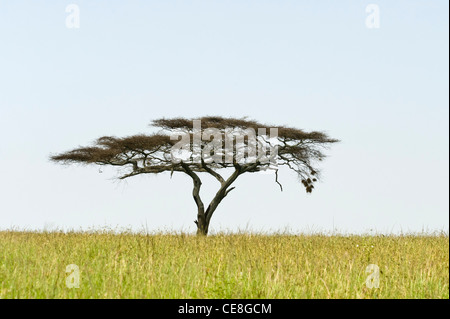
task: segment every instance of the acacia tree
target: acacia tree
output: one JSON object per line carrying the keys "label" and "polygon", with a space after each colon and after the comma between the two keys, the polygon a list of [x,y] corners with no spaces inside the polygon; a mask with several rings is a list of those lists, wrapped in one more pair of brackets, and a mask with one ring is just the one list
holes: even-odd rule
{"label": "acacia tree", "polygon": [[[283,126],[276,127],[264,125],[253,120],[207,116],[195,119],[178,118],[153,120],[151,126],[160,128],[159,132],[147,135],[137,135],[120,138],[109,136],[99,137],[92,146],[79,148],[49,157],[53,161],[68,164],[75,163],[117,166],[121,167],[119,179],[124,179],[141,174],[156,174],[166,172],[181,172],[190,176],[193,182],[193,197],[197,207],[197,234],[206,235],[213,214],[220,203],[233,189],[232,185],[238,177],[245,173],[252,173],[268,169],[274,169],[275,181],[282,190],[282,186],[278,181],[278,168],[284,166],[296,172],[307,193],[313,192],[315,182],[319,179],[319,171],[315,164],[325,158],[323,151],[329,145],[339,141],[328,137],[324,132],[306,132],[299,129]],[[206,173],[212,175],[220,184],[217,193],[206,208],[200,196],[200,191],[202,183],[198,173]],[[226,178],[219,171],[232,171]]]}

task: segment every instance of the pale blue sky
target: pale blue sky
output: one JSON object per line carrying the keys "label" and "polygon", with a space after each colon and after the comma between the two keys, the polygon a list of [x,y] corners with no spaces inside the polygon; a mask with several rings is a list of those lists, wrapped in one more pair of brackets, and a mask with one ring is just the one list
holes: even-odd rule
{"label": "pale blue sky", "polygon": [[[371,230],[384,232],[448,230],[449,220],[449,32],[448,1],[133,1],[0,1],[0,197],[0,229],[15,227],[33,229],[48,227],[71,228],[130,227],[138,231],[146,224],[149,229],[194,231],[195,205],[191,196],[191,179],[181,175],[140,176],[121,183],[114,182],[115,170],[107,169],[100,175],[97,167],[64,167],[48,162],[48,155],[86,144],[103,135],[125,135],[150,132],[149,121],[160,117],[213,115],[250,117],[271,124],[284,124],[308,130],[322,130],[343,141],[328,152],[330,156],[322,165],[323,179],[312,194],[307,194],[293,172],[282,171],[279,178],[285,188],[282,193],[271,175],[247,175],[238,180],[236,189],[224,200],[212,219],[211,230],[235,230],[247,228],[255,230],[331,231],[334,227],[343,232],[362,233]],[[80,29],[67,29],[65,7],[73,2],[80,7]],[[366,28],[366,5],[376,3],[380,9],[380,29]],[[205,200],[212,196],[218,184],[207,176],[203,186]]]}

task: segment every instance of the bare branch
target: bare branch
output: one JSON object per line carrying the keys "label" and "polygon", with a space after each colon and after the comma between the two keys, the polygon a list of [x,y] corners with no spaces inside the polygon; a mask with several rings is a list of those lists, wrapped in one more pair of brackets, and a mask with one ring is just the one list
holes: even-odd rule
{"label": "bare branch", "polygon": [[275,179],[276,183],[280,186],[281,191],[283,191],[283,187],[282,186],[280,182],[279,184],[278,177],[278,169],[276,169],[275,172]]}
{"label": "bare branch", "polygon": [[228,193],[232,191],[232,190],[236,188],[234,187],[232,187],[226,191],[224,197],[228,195]]}
{"label": "bare branch", "polygon": [[222,184],[225,182],[224,178],[218,173],[216,172],[212,169],[205,163],[203,159],[201,159],[201,164],[202,166],[205,170],[207,172],[213,176]]}

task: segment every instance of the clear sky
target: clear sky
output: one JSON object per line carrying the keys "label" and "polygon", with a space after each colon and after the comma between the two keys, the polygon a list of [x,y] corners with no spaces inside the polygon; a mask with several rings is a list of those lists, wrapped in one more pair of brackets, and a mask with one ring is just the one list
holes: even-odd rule
{"label": "clear sky", "polygon": [[[270,124],[283,124],[307,130],[321,130],[343,141],[328,151],[329,156],[321,165],[323,178],[312,194],[307,194],[293,172],[280,170],[279,179],[285,189],[281,192],[272,175],[252,174],[239,178],[235,190],[222,202],[211,221],[211,231],[247,229],[258,231],[290,230],[295,231],[333,231],[356,233],[377,232],[391,233],[449,230],[449,4],[447,0],[329,1],[42,1],[0,0],[0,229],[82,229],[106,227],[157,230],[195,231],[196,206],[191,196],[192,181],[181,174],[136,177],[120,183],[113,179],[117,175],[112,168],[99,173],[98,167],[62,166],[49,162],[49,155],[92,143],[95,138],[106,135],[120,136],[150,132],[149,121],[162,117],[215,115],[240,117],[245,116]],[[368,28],[366,6],[375,3],[379,9],[379,28]],[[65,7],[75,3],[79,9],[79,28],[70,28],[72,20]],[[213,195],[219,184],[206,176],[203,188],[205,201]]]}

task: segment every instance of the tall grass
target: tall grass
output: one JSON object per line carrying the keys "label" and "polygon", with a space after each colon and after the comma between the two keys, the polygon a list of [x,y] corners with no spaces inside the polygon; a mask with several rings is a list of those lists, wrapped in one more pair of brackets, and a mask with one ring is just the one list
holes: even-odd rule
{"label": "tall grass", "polygon": [[[355,236],[220,234],[206,237],[183,234],[144,234],[97,232],[41,232],[1,231],[0,236],[0,298],[7,298],[449,298],[449,235],[423,236]],[[80,288],[67,288],[66,283],[66,267],[70,264],[78,265],[80,272]],[[369,264],[376,264],[380,269],[379,288],[368,288],[366,268]]]}

